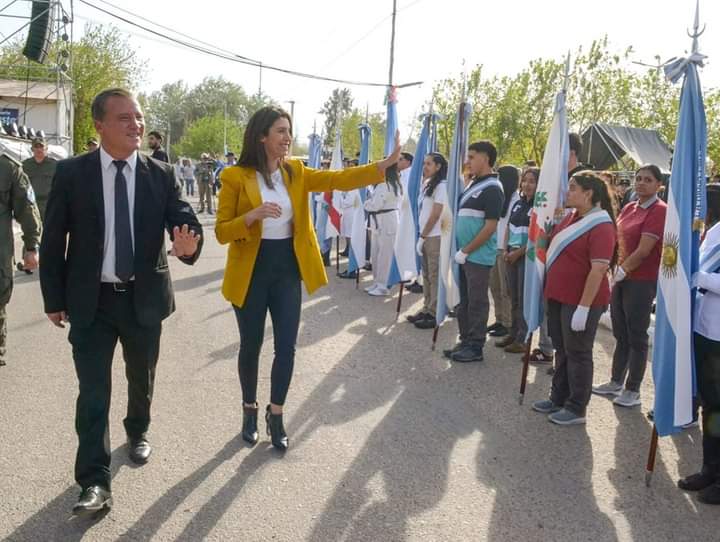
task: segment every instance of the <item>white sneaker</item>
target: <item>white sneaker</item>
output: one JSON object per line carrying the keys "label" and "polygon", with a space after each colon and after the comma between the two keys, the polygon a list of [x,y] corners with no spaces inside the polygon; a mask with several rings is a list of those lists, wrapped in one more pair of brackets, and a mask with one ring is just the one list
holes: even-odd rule
{"label": "white sneaker", "polygon": [[623,388],[623,384],[612,381],[607,382],[607,383],[592,387],[592,392],[599,395],[619,396]]}
{"label": "white sneaker", "polygon": [[624,407],[632,407],[641,405],[640,393],[624,389],[620,395],[613,400],[613,404]]}
{"label": "white sneaker", "polygon": [[375,289],[368,291],[368,294],[372,296],[380,296],[385,297],[390,296],[390,290],[387,288],[378,285]]}
{"label": "white sneaker", "polygon": [[378,284],[374,283],[369,286],[364,288],[364,291],[368,293],[378,287]]}

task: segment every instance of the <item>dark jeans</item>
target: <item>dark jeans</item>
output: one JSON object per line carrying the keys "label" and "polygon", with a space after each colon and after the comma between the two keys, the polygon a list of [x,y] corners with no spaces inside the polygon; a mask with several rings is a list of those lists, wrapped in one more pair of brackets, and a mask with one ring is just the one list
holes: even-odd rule
{"label": "dark jeans", "polygon": [[114,292],[111,286],[103,284],[101,288],[97,313],[94,322],[86,327],[70,325],[69,340],[72,346],[74,362],[79,384],[75,423],[79,441],[75,467],[75,479],[82,488],[97,484],[109,489],[111,481],[110,470],[111,455],[108,422],[111,393],[111,366],[118,339],[122,345],[128,388],[128,406],[124,426],[129,437],[140,437],[145,434],[149,426],[156,365],[158,360],[161,325],[143,326],[138,323],[135,314],[132,289],[125,292]]}
{"label": "dark jeans", "polygon": [[194,196],[194,186],[195,182],[194,179],[190,178],[186,178],[185,180],[186,194],[188,196]]}
{"label": "dark jeans", "polygon": [[703,413],[702,423],[703,439],[703,464],[720,469],[720,342],[711,340],[695,332],[694,337],[695,357],[698,391]]}
{"label": "dark jeans", "polygon": [[512,264],[506,264],[507,276],[507,283],[511,298],[511,323],[510,336],[514,338],[516,342],[523,344],[526,342],[527,332],[527,325],[524,317],[523,308],[525,261],[525,256],[522,256]]}
{"label": "dark jeans", "polygon": [[616,346],[613,357],[612,373],[611,377],[612,381],[625,384],[625,388],[631,391],[638,392],[646,370],[649,338],[647,332],[651,318],[652,304],[656,294],[657,281],[635,280],[625,280],[614,285],[611,303],[611,313],[613,332],[616,342]]}
{"label": "dark jeans", "polygon": [[257,388],[259,357],[264,337],[266,315],[269,309],[273,327],[275,354],[271,374],[271,403],[279,405],[284,405],[292,376],[301,308],[301,279],[293,247],[293,238],[280,240],[262,240],[245,302],[242,307],[234,306],[240,334],[240,348],[238,360],[238,368],[244,402],[248,404],[255,403],[257,399]]}
{"label": "dark jeans", "polygon": [[457,309],[457,318],[461,342],[481,351],[486,341],[487,325],[489,313],[489,280],[492,267],[469,262],[460,266],[460,303]]}
{"label": "dark jeans", "polygon": [[571,330],[571,319],[577,307],[573,305],[565,305],[553,300],[547,300],[548,330],[556,351],[555,370],[553,377],[550,398],[554,404],[561,406],[579,416],[584,416],[591,396],[593,373],[593,344],[601,315],[605,311],[605,307],[591,307],[588,316],[585,331],[577,332]]}

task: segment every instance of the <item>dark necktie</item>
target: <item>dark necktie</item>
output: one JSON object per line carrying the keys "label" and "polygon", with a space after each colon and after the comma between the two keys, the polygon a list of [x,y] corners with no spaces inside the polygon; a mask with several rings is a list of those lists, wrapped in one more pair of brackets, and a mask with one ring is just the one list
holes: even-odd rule
{"label": "dark necktie", "polygon": [[115,272],[120,281],[127,283],[133,274],[134,260],[131,231],[130,215],[127,191],[127,184],[123,172],[126,162],[122,160],[114,160],[113,163],[116,167],[115,188]]}

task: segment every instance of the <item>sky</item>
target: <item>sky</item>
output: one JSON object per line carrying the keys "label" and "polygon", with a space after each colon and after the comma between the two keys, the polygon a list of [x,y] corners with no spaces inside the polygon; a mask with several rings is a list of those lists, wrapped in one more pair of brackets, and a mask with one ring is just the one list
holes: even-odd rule
{"label": "sky", "polygon": [[[607,34],[612,48],[620,50],[633,45],[632,61],[654,63],[656,54],[664,60],[685,54],[692,44],[685,30],[693,26],[696,0],[429,0],[397,0],[394,83],[401,84],[423,80],[423,85],[398,90],[398,110],[403,140],[410,136],[414,120],[431,97],[433,82],[482,64],[487,75],[518,73],[534,58],[562,59],[569,52]],[[149,26],[155,22],[229,51],[271,65],[340,79],[388,83],[392,0],[265,0],[86,0],[92,4],[127,17],[112,5],[134,13],[133,21]],[[139,90],[151,93],[165,84],[183,78],[191,87],[207,76],[221,76],[242,86],[249,94],[257,91],[260,84],[259,69],[206,55],[173,45],[74,0],[75,34],[77,38],[86,22],[112,23],[126,33],[130,43],[148,63],[147,77]],[[262,91],[288,109],[294,100],[295,130],[299,140],[306,140],[315,122],[319,129],[324,119],[317,113],[334,88],[347,86],[352,92],[355,107],[382,113],[385,89],[310,80],[262,69]],[[707,23],[707,31],[700,39],[700,51],[709,57],[700,75],[704,88],[720,88],[720,1],[702,0],[700,7],[701,26]],[[6,34],[18,21],[0,21],[0,31]],[[63,0],[67,9],[71,1]]]}

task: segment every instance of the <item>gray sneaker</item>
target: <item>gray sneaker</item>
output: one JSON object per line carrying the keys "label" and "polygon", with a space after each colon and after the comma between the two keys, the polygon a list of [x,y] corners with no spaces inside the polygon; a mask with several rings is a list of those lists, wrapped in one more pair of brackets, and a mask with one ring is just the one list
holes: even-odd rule
{"label": "gray sneaker", "polygon": [[553,403],[550,399],[543,400],[537,401],[532,404],[532,409],[537,412],[545,414],[549,414],[557,412],[563,408]]}
{"label": "gray sneaker", "polygon": [[613,404],[624,407],[632,407],[641,405],[640,393],[624,389],[620,395],[613,400]]}
{"label": "gray sneaker", "polygon": [[592,387],[592,392],[599,395],[619,396],[623,389],[623,384],[611,380],[607,383]]}
{"label": "gray sneaker", "polygon": [[566,409],[563,409],[559,411],[549,415],[548,418],[550,422],[560,425],[571,425],[586,424],[586,418],[578,415]]}

